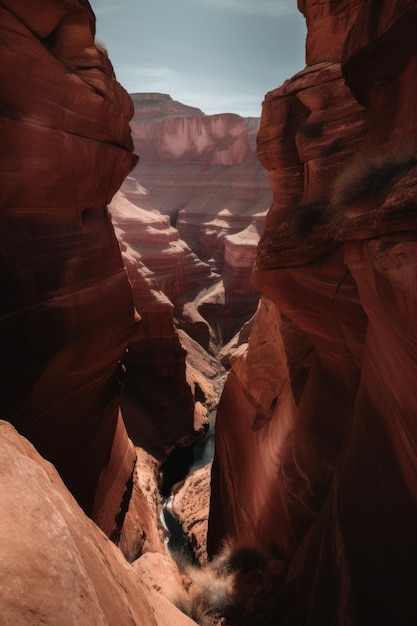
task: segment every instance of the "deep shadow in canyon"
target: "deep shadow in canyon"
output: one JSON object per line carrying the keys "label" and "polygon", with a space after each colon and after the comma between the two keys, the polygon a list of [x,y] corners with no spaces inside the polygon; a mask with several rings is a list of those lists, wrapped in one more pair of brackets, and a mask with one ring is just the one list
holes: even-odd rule
{"label": "deep shadow in canyon", "polygon": [[[0,62],[1,105],[0,194],[2,307],[0,317],[4,368],[0,418],[1,576],[0,601],[4,623],[190,625],[185,613],[205,626],[226,617],[229,625],[359,626],[416,623],[417,497],[417,440],[416,233],[417,155],[415,0],[358,0],[334,2],[298,1],[307,23],[306,68],[265,96],[260,122],[230,114],[208,116],[163,94],[127,94],[117,81],[106,51],[95,42],[95,18],[86,0],[45,0],[42,12],[23,0],[0,0]],[[167,536],[160,519],[164,496],[169,497],[169,510],[199,565],[179,571],[165,547]],[[197,468],[196,458],[214,439],[203,436],[216,410],[214,461]],[[181,128],[182,143],[172,141]]]}

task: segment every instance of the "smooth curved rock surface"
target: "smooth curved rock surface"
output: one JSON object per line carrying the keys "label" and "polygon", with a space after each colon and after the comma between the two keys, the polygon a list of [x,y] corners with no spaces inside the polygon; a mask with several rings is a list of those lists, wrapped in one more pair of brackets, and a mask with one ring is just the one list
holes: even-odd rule
{"label": "smooth curved rock surface", "polygon": [[[136,162],[128,122],[134,111],[128,95],[116,81],[109,59],[94,45],[95,19],[88,2],[73,0],[63,3],[45,0],[41,11],[22,0],[0,1],[0,81],[2,93],[0,120],[2,143],[0,154],[0,213],[2,248],[0,263],[2,302],[0,321],[4,368],[0,410],[2,417],[11,421],[57,469],[86,513],[102,507],[96,495],[115,488],[105,525],[113,525],[136,460],[123,425],[117,426],[121,385],[120,360],[136,326],[132,295],[106,205]],[[104,491],[99,484],[110,462],[117,469],[118,479],[107,481]]]}
{"label": "smooth curved rock surface", "polygon": [[[415,286],[416,226],[414,212],[417,183],[415,108],[415,40],[409,29],[414,22],[415,2],[381,3],[370,1],[361,3],[325,2],[301,3],[311,30],[306,44],[311,66],[266,96],[258,141],[259,157],[269,171],[274,199],[258,249],[254,280],[263,295],[247,348],[243,343],[236,352],[218,411],[209,526],[209,550],[214,553],[224,535],[253,540],[285,554],[289,570],[287,582],[295,585],[295,596],[286,614],[291,623],[357,625],[401,623],[412,626],[417,618],[412,589],[416,583],[416,474],[415,383],[417,358],[415,328]],[[336,31],[331,16],[337,14],[339,28],[336,57],[324,63],[320,51],[330,44]],[[313,7],[324,20],[315,24]],[[345,75],[352,92],[343,85]]]}
{"label": "smooth curved rock surface", "polygon": [[140,575],[127,563],[118,549],[83,512],[66,488],[53,466],[42,458],[28,441],[19,435],[9,423],[0,421],[0,490],[2,506],[0,541],[0,599],[2,624],[49,625],[75,626],[81,624],[94,624],[106,626],[117,624],[145,624],[149,626],[167,626],[173,623],[181,625],[194,624],[141,580]]}

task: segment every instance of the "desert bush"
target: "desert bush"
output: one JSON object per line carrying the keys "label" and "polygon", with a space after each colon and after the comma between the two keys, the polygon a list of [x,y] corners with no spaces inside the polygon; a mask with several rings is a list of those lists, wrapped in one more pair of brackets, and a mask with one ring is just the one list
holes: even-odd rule
{"label": "desert bush", "polygon": [[238,545],[232,541],[226,541],[218,555],[206,566],[202,568],[190,564],[182,553],[174,553],[173,556],[181,573],[183,574],[184,588],[179,595],[170,599],[178,608],[192,619],[202,626],[212,626],[218,623],[221,617],[232,617],[234,623],[242,623],[242,618],[248,598],[246,593],[242,593],[240,586],[242,582],[242,576],[256,574],[262,577],[262,572],[267,568],[268,558],[264,552],[255,546],[247,545]]}
{"label": "desert bush", "polygon": [[255,569],[259,569],[265,566],[267,559],[266,554],[256,546],[248,545],[238,545],[232,540],[228,539],[223,542],[222,547],[218,555],[216,555],[210,565],[213,570],[220,576],[226,575],[233,572],[242,571],[246,572]]}
{"label": "desert bush", "polygon": [[341,172],[335,182],[332,197],[332,203],[335,208],[343,209],[361,201],[367,200],[383,191],[387,187],[406,174],[408,170],[417,165],[417,145],[415,140],[406,140],[388,145],[379,151],[358,153],[353,159]]}
{"label": "desert bush", "polygon": [[143,552],[143,548],[146,538],[146,531],[137,529],[137,535],[127,535],[122,532],[119,542],[117,544],[125,558],[129,563],[133,563],[135,560],[141,556]]}
{"label": "desert bush", "polygon": [[301,134],[305,137],[309,139],[316,139],[322,136],[324,124],[323,121],[312,121],[310,122],[306,121],[298,127],[297,132]]}
{"label": "desert bush", "polygon": [[218,577],[214,569],[209,566],[202,568],[188,563],[180,553],[175,553],[174,558],[179,557],[178,567],[183,576],[184,588],[181,592],[170,599],[176,607],[196,622],[202,626],[214,626],[228,610],[233,603],[233,578],[229,575]]}
{"label": "desert bush", "polygon": [[177,608],[191,619],[201,626],[215,626],[221,618],[221,614],[216,614],[206,603],[202,595],[192,587],[191,589],[180,594],[173,599],[173,603]]}
{"label": "desert bush", "polygon": [[318,225],[323,218],[327,205],[322,201],[316,201],[298,205],[293,210],[293,215],[295,222],[297,235],[300,237],[306,237],[310,235],[314,229],[316,225]]}
{"label": "desert bush", "polygon": [[104,43],[99,39],[95,39],[95,42],[94,42],[97,49],[107,57],[108,57],[108,52],[106,47]]}
{"label": "desert bush", "polygon": [[176,550],[170,549],[169,551],[171,556],[176,564],[178,569],[180,573],[185,575],[191,567],[194,567],[193,559],[191,554],[187,551],[183,550]]}

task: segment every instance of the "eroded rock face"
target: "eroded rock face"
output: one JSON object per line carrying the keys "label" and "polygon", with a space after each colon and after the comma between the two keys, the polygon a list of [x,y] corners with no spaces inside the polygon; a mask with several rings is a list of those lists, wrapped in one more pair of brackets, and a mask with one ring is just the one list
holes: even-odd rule
{"label": "eroded rock face", "polygon": [[183,241],[179,240],[178,233],[169,223],[169,218],[158,213],[151,213],[131,204],[120,191],[115,196],[109,207],[121,247],[124,262],[133,290],[135,306],[141,317],[141,322],[124,358],[126,369],[122,407],[129,433],[136,445],[163,456],[165,451],[178,442],[189,443],[199,434],[201,436],[206,415],[201,404],[195,405],[195,390],[191,388],[187,376],[186,353],[182,346],[174,325],[174,305],[171,300],[183,292],[200,285],[211,272],[209,267],[198,259]]}
{"label": "eroded rock face", "polygon": [[66,488],[53,466],[40,457],[31,444],[17,433],[9,423],[0,421],[0,489],[2,508],[0,523],[0,598],[2,623],[36,625],[41,623],[51,625],[95,624],[106,626],[117,624],[145,624],[151,626],[166,626],[173,623],[181,625],[194,624],[141,579],[140,574],[127,563],[118,549],[83,512]]}
{"label": "eroded rock face", "polygon": [[188,476],[184,482],[176,486],[175,494],[172,503],[172,512],[178,518],[192,548],[195,556],[200,565],[207,565],[207,548],[206,544],[207,536],[207,526],[209,509],[211,462],[200,469],[196,470]]}
{"label": "eroded rock face", "polygon": [[306,19],[307,27],[306,60],[307,66],[326,61],[338,62],[341,56],[347,32],[355,20],[361,4],[360,0],[298,0],[298,7]]}
{"label": "eroded rock face", "polygon": [[[417,493],[414,449],[417,435],[413,418],[415,412],[416,340],[414,331],[416,238],[414,210],[417,185],[415,107],[416,43],[409,30],[415,19],[415,3],[367,3],[303,2],[310,32],[307,42],[308,68],[266,96],[258,140],[260,159],[269,171],[274,199],[258,249],[255,283],[264,295],[247,348],[240,346],[218,410],[208,547],[214,553],[223,535],[255,540],[285,553],[289,570],[287,582],[295,582],[296,592],[288,612],[295,624],[327,624],[414,623],[417,616],[411,591],[415,584]],[[331,62],[320,54],[333,39],[336,13],[339,30]],[[394,582],[389,572],[399,572]],[[342,68],[336,62],[342,54]]]}
{"label": "eroded rock face", "polygon": [[252,273],[255,262],[257,246],[259,241],[261,230],[260,225],[255,222],[243,230],[233,235],[229,235],[225,237],[225,264],[223,274],[223,279],[226,285],[227,291],[232,294],[252,294],[257,292],[252,280]]}
{"label": "eroded rock face", "polygon": [[[206,116],[200,111],[177,103],[174,110],[159,106],[157,112],[151,117],[148,95],[144,93],[145,102],[148,106],[142,107],[142,99],[139,94],[132,94],[132,100],[137,109],[132,120],[132,133],[136,145],[141,146],[141,154],[146,161],[150,161],[155,164],[172,161],[187,163],[202,164],[206,166],[225,165],[240,165],[248,159],[251,151],[246,123],[245,119],[233,113]],[[165,103],[170,96],[161,95]],[[160,104],[155,98],[154,103]]]}
{"label": "eroded rock face", "polygon": [[229,340],[256,310],[259,294],[251,279],[256,250],[271,195],[266,174],[255,156],[256,133],[259,126],[259,119],[245,119],[233,114],[206,116],[201,111],[174,101],[165,94],[132,94],[135,112],[132,124],[132,133],[141,155],[140,165],[125,182],[122,189],[126,199],[139,208],[137,215],[120,205],[119,218],[125,239],[139,252],[143,263],[151,270],[160,289],[174,305],[176,325],[212,355]]}
{"label": "eroded rock face", "polygon": [[[2,305],[0,317],[4,371],[0,408],[1,416],[14,424],[57,469],[85,511],[100,510],[104,526],[112,527],[134,465],[135,453],[118,418],[121,383],[120,360],[136,326],[132,295],[106,205],[136,162],[128,122],[134,111],[128,95],[116,81],[109,59],[94,44],[95,19],[88,3],[74,0],[64,3],[46,0],[41,11],[22,0],[0,1],[1,64],[0,79],[2,94],[0,117],[2,144],[0,155],[1,253]],[[103,502],[97,501],[97,493],[108,494],[114,489],[108,510],[103,511]],[[110,462],[116,472],[111,476],[105,471]]]}
{"label": "eroded rock face", "polygon": [[249,226],[254,220],[261,223],[270,204],[270,191],[266,174],[255,157],[255,138],[259,123],[258,119],[250,118],[246,119],[234,114],[205,115],[199,110],[173,101],[169,96],[162,94],[132,94],[136,112],[132,122],[132,134],[137,148],[141,155],[141,162],[133,174],[145,191],[142,195],[128,194],[129,199],[145,209],[155,209],[170,217],[172,225],[178,229],[180,236],[202,260],[209,261],[212,267],[221,271],[224,263],[224,237],[239,232]]}

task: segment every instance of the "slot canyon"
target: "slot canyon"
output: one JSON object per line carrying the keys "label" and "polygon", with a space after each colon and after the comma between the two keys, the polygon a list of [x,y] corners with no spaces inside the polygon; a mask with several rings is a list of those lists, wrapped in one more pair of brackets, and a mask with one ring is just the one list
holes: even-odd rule
{"label": "slot canyon", "polygon": [[417,330],[413,311],[417,303],[417,104],[417,0],[293,0],[306,20],[305,68],[259,99],[260,119],[231,113],[209,115],[162,92],[128,93],[117,80],[107,49],[96,38],[96,17],[88,0],[0,0],[0,164],[2,389],[0,403],[0,626],[253,626],[416,626],[417,618]]}

